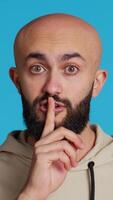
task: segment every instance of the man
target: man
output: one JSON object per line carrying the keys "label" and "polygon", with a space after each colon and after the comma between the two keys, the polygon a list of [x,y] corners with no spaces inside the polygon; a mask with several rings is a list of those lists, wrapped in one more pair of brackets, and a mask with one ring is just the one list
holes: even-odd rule
{"label": "man", "polygon": [[99,94],[106,79],[107,72],[99,68],[101,56],[101,43],[97,32],[91,25],[76,17],[64,14],[53,14],[38,18],[23,27],[17,34],[14,45],[14,49],[16,68],[10,68],[10,76],[17,88],[22,98],[24,120],[27,127],[26,131],[16,131],[9,135],[5,143],[1,146],[0,153],[0,169],[1,173],[0,180],[0,198],[4,200],[58,200],[76,200],[100,200],[113,199],[113,192],[112,188],[113,182],[113,139],[104,133],[98,125],[90,125],[89,120],[90,105],[91,97],[95,97]]}

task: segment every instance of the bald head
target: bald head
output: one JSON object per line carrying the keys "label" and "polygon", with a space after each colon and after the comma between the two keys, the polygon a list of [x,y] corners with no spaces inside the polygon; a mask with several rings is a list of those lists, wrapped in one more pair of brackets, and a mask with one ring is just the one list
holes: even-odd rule
{"label": "bald head", "polygon": [[[86,22],[81,19],[77,17],[65,14],[52,14],[44,16],[43,16],[36,19],[32,21],[23,27],[18,33],[15,40],[14,46],[15,60],[18,68],[20,61],[18,60],[22,59],[23,54],[25,57],[26,56],[32,48],[34,44],[36,44],[37,41],[37,48],[38,47],[42,41],[42,45],[46,48],[44,45],[45,41],[47,45],[53,44],[51,48],[48,49],[52,52],[55,50],[53,48],[57,48],[56,44],[60,44],[60,46],[65,43],[68,45],[65,45],[65,49],[69,47],[69,51],[71,51],[71,41],[75,46],[75,50],[78,51],[79,47],[81,52],[81,53],[88,58],[89,56],[89,60],[92,60],[92,63],[95,68],[98,68],[100,63],[101,53],[102,50],[101,45],[100,39],[98,34],[94,28]],[[26,51],[26,55],[25,55],[25,51]],[[69,45],[70,42],[70,47]]]}

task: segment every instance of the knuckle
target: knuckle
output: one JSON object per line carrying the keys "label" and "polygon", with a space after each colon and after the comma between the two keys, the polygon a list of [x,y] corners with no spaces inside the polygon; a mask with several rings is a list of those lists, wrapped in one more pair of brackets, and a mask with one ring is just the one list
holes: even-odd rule
{"label": "knuckle", "polygon": [[75,150],[72,146],[68,141],[64,140],[62,144],[63,149],[67,151],[70,156],[73,156],[75,154]]}
{"label": "knuckle", "polygon": [[57,130],[58,136],[59,134],[60,139],[63,139],[65,136],[65,131],[64,127],[59,127]]}
{"label": "knuckle", "polygon": [[60,128],[59,126],[59,130],[62,134],[64,130],[64,127],[61,126]]}
{"label": "knuckle", "polygon": [[37,155],[42,151],[42,147],[41,146],[36,149],[36,153]]}
{"label": "knuckle", "polygon": [[34,144],[34,148],[37,148],[40,144],[39,140],[38,142],[37,142]]}
{"label": "knuckle", "polygon": [[41,153],[41,147],[38,147],[34,148],[34,154],[36,157],[40,155],[38,154]]}
{"label": "knuckle", "polygon": [[64,157],[65,162],[69,165],[70,164],[70,160],[68,156],[66,154]]}
{"label": "knuckle", "polygon": [[38,149],[37,148],[37,144],[35,142],[34,146],[34,150]]}
{"label": "knuckle", "polygon": [[68,156],[64,153],[66,152],[61,152],[61,158],[64,158],[65,161],[68,160]]}
{"label": "knuckle", "polygon": [[61,151],[59,154],[60,157],[63,158],[65,157],[64,152]]}
{"label": "knuckle", "polygon": [[65,148],[67,147],[69,143],[65,140],[62,140],[62,147]]}

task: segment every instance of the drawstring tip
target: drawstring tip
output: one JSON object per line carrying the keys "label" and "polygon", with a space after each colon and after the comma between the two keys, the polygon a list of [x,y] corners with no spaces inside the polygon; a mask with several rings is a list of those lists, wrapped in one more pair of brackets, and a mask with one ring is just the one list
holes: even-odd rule
{"label": "drawstring tip", "polygon": [[90,196],[90,200],[94,200],[95,198],[95,182],[94,171],[94,167],[95,163],[92,161],[88,163],[88,166],[91,178],[91,189]]}

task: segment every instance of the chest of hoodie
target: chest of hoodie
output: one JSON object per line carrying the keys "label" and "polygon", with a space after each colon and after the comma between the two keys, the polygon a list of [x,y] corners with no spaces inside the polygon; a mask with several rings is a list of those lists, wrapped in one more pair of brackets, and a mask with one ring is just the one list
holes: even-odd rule
{"label": "chest of hoodie", "polygon": [[[62,199],[69,200],[90,200],[91,198],[91,186],[92,188],[91,181],[91,176],[88,168],[86,169],[80,169],[82,170],[76,169],[72,169],[68,174],[64,182],[60,188],[53,193],[48,197],[48,200],[64,200]],[[94,197],[91,199],[98,200],[107,200],[105,199],[113,200],[113,161],[106,163],[106,164],[94,167],[94,172],[95,186]]]}

